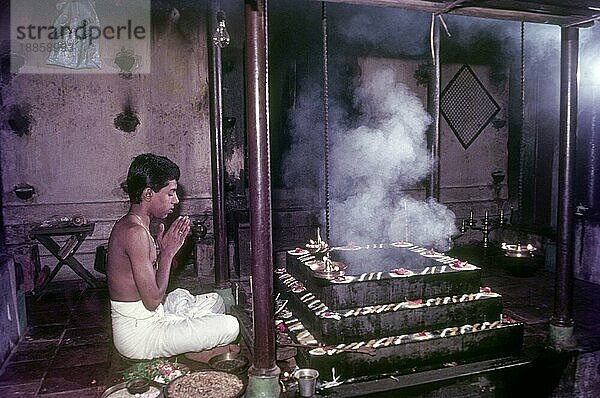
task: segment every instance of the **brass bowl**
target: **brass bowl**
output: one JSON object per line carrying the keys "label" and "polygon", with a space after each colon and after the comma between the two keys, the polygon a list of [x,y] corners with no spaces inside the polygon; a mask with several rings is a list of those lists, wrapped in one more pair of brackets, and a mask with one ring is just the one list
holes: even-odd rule
{"label": "brass bowl", "polygon": [[218,371],[222,371],[238,375],[244,372],[248,369],[249,365],[249,361],[243,354],[231,352],[227,352],[211,358],[208,362],[209,366],[213,369]]}
{"label": "brass bowl", "polygon": [[313,273],[316,278],[324,279],[329,280],[333,280],[337,278],[338,277],[343,276],[345,275],[345,271],[341,270],[333,271],[327,271],[323,270],[321,271],[314,271]]}
{"label": "brass bowl", "polygon": [[134,394],[140,394],[144,393],[149,390],[150,386],[150,380],[149,380],[145,378],[139,377],[131,380],[126,383],[126,388],[129,393],[133,395]]}
{"label": "brass bowl", "polygon": [[[346,270],[348,268],[347,264],[337,261],[332,261],[332,269],[333,267],[337,268],[337,270],[332,272],[342,271]],[[316,265],[310,268],[315,272],[323,272],[325,269],[325,265],[323,261],[321,260],[317,260]]]}

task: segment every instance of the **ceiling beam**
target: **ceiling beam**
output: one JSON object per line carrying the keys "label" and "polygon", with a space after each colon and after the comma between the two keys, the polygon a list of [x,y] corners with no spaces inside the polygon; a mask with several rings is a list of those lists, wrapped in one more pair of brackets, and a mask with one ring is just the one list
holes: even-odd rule
{"label": "ceiling beam", "polygon": [[[325,0],[334,3],[342,3],[367,6],[374,6],[400,8],[439,14],[444,13],[494,19],[530,22],[563,26],[578,24],[583,20],[591,18],[597,13],[589,9],[576,8],[567,6],[562,7],[552,4],[547,4],[522,1],[481,1],[459,2],[424,0]],[[448,6],[454,4],[456,5],[447,12]],[[469,4],[478,4],[473,7]]]}
{"label": "ceiling beam", "polygon": [[600,19],[600,14],[596,14],[588,18],[583,18],[570,23],[570,24],[565,25],[564,27],[587,27],[592,26],[595,22],[596,20]]}

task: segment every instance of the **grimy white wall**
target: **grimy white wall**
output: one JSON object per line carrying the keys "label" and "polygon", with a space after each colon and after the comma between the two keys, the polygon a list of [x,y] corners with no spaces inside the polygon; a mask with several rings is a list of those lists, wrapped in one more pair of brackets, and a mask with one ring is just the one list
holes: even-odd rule
{"label": "grimy white wall", "polygon": [[[94,249],[106,241],[112,225],[128,208],[127,198],[120,188],[132,158],[139,153],[152,152],[168,156],[180,165],[182,173],[180,184],[182,188],[181,213],[191,215],[205,214],[211,212],[211,179],[208,99],[206,11],[204,1],[194,9],[153,11],[153,25],[151,74],[134,74],[130,77],[114,74],[15,74],[1,84],[4,111],[0,134],[2,171],[2,205],[8,249],[13,252],[27,248],[30,243],[27,232],[42,221],[55,215],[70,216],[79,212],[97,224],[94,233],[80,248],[78,257],[87,268],[92,269]],[[29,131],[21,137],[14,133],[8,125],[9,111],[15,104],[26,110],[31,122]],[[134,133],[126,133],[116,128],[113,121],[129,102],[141,122]],[[25,201],[16,197],[13,187],[24,183],[32,185],[37,192],[32,199]],[[63,267],[57,279],[77,279],[68,267]],[[52,266],[57,262],[42,248],[42,263]]]}

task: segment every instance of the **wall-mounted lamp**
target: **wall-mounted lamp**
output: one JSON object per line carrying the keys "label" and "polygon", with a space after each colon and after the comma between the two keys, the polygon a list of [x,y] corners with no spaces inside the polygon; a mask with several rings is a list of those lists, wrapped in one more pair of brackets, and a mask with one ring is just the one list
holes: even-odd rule
{"label": "wall-mounted lamp", "polygon": [[15,73],[14,74],[18,73],[20,69],[24,66],[25,62],[25,58],[21,55],[16,53],[10,53],[10,67],[11,73]]}
{"label": "wall-mounted lamp", "polygon": [[117,53],[115,57],[115,63],[120,69],[122,73],[130,73],[135,66],[136,62],[136,58],[133,50],[122,47],[120,52]]}
{"label": "wall-mounted lamp", "polygon": [[20,184],[16,186],[15,186],[13,190],[18,198],[22,200],[28,200],[32,198],[35,193],[35,188],[32,186],[28,184]]}
{"label": "wall-mounted lamp", "polygon": [[430,76],[432,69],[431,65],[426,63],[421,63],[417,68],[414,73],[413,77],[414,77],[418,86],[425,86],[425,87],[429,84],[430,78]]}
{"label": "wall-mounted lamp", "polygon": [[139,118],[135,114],[132,107],[128,102],[124,107],[123,111],[114,119],[114,123],[115,127],[124,132],[134,132],[140,123]]}
{"label": "wall-mounted lamp", "polygon": [[191,230],[193,238],[197,241],[204,239],[207,234],[208,230],[207,225],[206,227],[205,223],[210,215],[205,214],[200,218],[196,218],[192,219],[191,224]]}
{"label": "wall-mounted lamp", "polygon": [[492,181],[494,185],[498,185],[502,183],[504,181],[505,175],[503,171],[499,170],[496,170],[491,173]]}
{"label": "wall-mounted lamp", "polygon": [[227,129],[231,129],[231,128],[235,127],[236,122],[236,118],[234,117],[224,117],[223,120],[223,127]]}
{"label": "wall-mounted lamp", "polygon": [[31,125],[32,119],[30,115],[30,106],[27,104],[21,105],[17,104],[12,106],[9,111],[9,117],[7,122],[13,133],[21,137],[25,135],[29,134]]}
{"label": "wall-mounted lamp", "polygon": [[222,48],[226,47],[230,42],[230,36],[226,28],[225,19],[225,13],[222,11],[217,11],[217,27],[213,36],[213,40],[214,44]]}
{"label": "wall-mounted lamp", "polygon": [[507,121],[499,118],[494,118],[491,123],[493,127],[499,130],[505,126]]}

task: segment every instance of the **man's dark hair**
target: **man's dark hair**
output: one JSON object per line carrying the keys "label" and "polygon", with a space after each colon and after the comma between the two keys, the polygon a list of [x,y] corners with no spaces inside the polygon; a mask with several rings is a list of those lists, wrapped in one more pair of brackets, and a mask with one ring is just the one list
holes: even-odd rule
{"label": "man's dark hair", "polygon": [[150,187],[155,192],[161,191],[159,190],[166,186],[170,180],[179,180],[180,176],[180,169],[176,164],[166,157],[149,153],[145,153],[135,157],[130,166],[128,172],[127,179],[123,187],[129,196],[131,203],[141,203],[141,194],[146,187]]}

